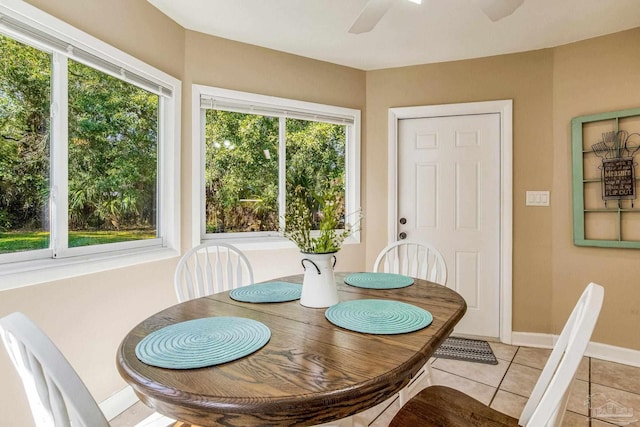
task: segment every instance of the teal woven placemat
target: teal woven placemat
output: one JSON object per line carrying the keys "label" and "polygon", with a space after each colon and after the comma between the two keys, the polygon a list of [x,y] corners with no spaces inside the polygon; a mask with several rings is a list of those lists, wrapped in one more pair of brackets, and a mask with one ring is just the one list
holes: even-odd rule
{"label": "teal woven placemat", "polygon": [[234,289],[229,294],[232,299],[243,302],[256,303],[269,303],[293,301],[299,299],[301,295],[302,286],[298,284],[286,282],[279,282],[275,281],[258,284],[254,284]]}
{"label": "teal woven placemat", "polygon": [[135,349],[136,355],[143,363],[158,367],[176,369],[192,369],[220,364],[235,360],[250,354],[261,348],[269,341],[271,334],[269,328],[260,322],[251,319],[236,317],[209,317],[177,323],[152,332],[139,342]]}
{"label": "teal woven placemat", "polygon": [[358,332],[373,334],[398,334],[416,331],[430,325],[433,319],[430,312],[414,305],[392,300],[368,299],[361,299],[338,303],[328,308],[325,313],[325,317],[332,323],[343,328]]}
{"label": "teal woven placemat", "polygon": [[364,273],[354,273],[345,277],[344,281],[349,285],[362,288],[375,289],[393,289],[406,287],[411,285],[415,282],[413,278],[399,274],[387,273],[366,272]]}

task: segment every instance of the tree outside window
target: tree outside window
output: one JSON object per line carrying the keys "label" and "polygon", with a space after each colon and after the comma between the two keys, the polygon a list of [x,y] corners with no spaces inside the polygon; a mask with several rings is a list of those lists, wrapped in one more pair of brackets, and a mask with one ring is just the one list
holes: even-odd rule
{"label": "tree outside window", "polygon": [[[0,254],[50,248],[53,234],[49,198],[52,173],[62,165],[52,161],[67,146],[68,171],[64,181],[68,191],[68,242],[58,242],[68,248],[153,238],[157,237],[158,142],[159,96],[103,72],[70,59],[67,60],[68,76],[52,75],[52,54],[19,42],[9,37],[0,35]],[[55,79],[64,80],[69,92],[65,103],[68,114],[68,144],[50,140],[50,111],[52,84]]]}
{"label": "tree outside window", "polygon": [[69,166],[69,246],[73,247],[107,242],[124,241],[156,237],[157,142],[159,97],[135,86],[74,61],[69,61],[69,146],[68,150]]}
{"label": "tree outside window", "polygon": [[51,55],[47,53],[18,42],[8,37],[0,35],[0,249],[0,253],[45,248],[49,246],[49,222],[48,207],[50,164],[50,146],[49,129],[51,81]]}
{"label": "tree outside window", "polygon": [[[285,187],[285,203],[289,203],[296,197],[301,197],[315,216],[319,215],[319,195],[331,185],[338,196],[339,211],[344,215],[346,132],[346,125],[317,121],[208,109],[206,113],[205,138],[205,167],[206,233],[274,232],[280,229],[280,222],[284,215],[281,211],[279,197],[281,185]],[[280,154],[285,152],[284,173],[280,175]],[[279,133],[282,126],[285,130],[284,134]]]}

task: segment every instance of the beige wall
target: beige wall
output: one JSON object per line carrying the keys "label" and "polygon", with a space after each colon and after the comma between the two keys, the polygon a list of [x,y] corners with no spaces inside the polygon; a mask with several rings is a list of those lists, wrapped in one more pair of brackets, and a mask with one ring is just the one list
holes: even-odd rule
{"label": "beige wall", "polygon": [[[513,328],[518,331],[549,332],[551,320],[551,307],[549,303],[552,279],[551,234],[543,231],[551,229],[551,209],[524,208],[524,194],[527,189],[550,189],[553,176],[553,118],[551,109],[553,97],[553,50],[541,50],[533,52],[454,62],[375,71],[367,73],[367,132],[366,164],[378,166],[367,168],[367,226],[373,229],[386,230],[387,212],[387,114],[390,107],[456,103],[508,99],[513,99],[514,187]],[[371,265],[377,253],[386,241],[386,231],[370,237],[367,243],[367,264]]]}
{"label": "beige wall", "polygon": [[[552,49],[465,61],[365,72],[183,30],[143,0],[68,0],[64,2],[30,0],[32,4],[176,77],[183,81],[182,205],[183,248],[190,246],[192,181],[191,176],[192,145],[190,91],[191,82],[244,91],[361,109],[363,113],[362,175],[365,222],[364,244],[344,248],[339,258],[338,270],[360,270],[370,268],[376,255],[386,242],[387,182],[387,109],[392,107],[505,99],[514,99],[514,272],[513,331],[556,333],[583,286],[591,279],[607,285],[606,303],[594,340],[613,345],[640,350],[640,285],[640,250],[576,248],[571,241],[570,190],[571,177],[569,120],[574,116],[637,106],[640,93],[640,58],[637,54],[640,38],[640,29]],[[175,302],[171,281],[176,259],[0,292],[0,317],[18,309],[29,315],[49,333],[81,375],[99,402],[125,386],[115,369],[115,354],[120,340],[138,321]],[[31,420],[22,389],[4,351],[0,351],[0,417],[6,425],[30,425]],[[259,280],[298,272],[296,250],[248,253]],[[548,208],[525,208],[524,191],[551,189],[552,205]]]}
{"label": "beige wall", "polygon": [[[553,214],[550,232],[554,237],[553,241],[552,296],[555,329],[559,328],[563,319],[568,315],[570,302],[576,298],[585,283],[595,281],[605,285],[605,302],[594,337],[594,341],[640,350],[640,249],[604,249],[572,246],[571,165],[571,140],[570,121],[573,117],[629,108],[638,108],[640,104],[640,28],[632,30],[569,45],[554,49],[554,128],[552,206]],[[640,132],[639,127],[630,132]]]}
{"label": "beige wall", "polygon": [[61,1],[39,0],[25,0],[30,4],[103,41],[110,44],[175,77],[181,79],[183,73],[184,29],[144,0],[112,0],[108,1],[86,0],[67,0]]}

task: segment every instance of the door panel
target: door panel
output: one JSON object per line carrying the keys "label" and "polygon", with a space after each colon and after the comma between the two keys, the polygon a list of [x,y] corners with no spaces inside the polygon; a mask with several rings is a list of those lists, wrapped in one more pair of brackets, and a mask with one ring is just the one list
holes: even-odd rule
{"label": "door panel", "polygon": [[419,228],[433,228],[437,226],[437,216],[438,200],[437,187],[438,166],[433,164],[420,164],[416,166],[416,192],[415,196],[416,204],[416,226]]}
{"label": "door panel", "polygon": [[410,240],[427,241],[438,247],[443,254],[449,273],[447,286],[453,288],[465,298],[468,306],[467,313],[456,328],[456,333],[498,337],[500,332],[500,291],[499,287],[500,253],[500,115],[496,114],[434,117],[398,120],[398,215],[407,219],[406,224],[399,226],[399,232],[405,232]]}

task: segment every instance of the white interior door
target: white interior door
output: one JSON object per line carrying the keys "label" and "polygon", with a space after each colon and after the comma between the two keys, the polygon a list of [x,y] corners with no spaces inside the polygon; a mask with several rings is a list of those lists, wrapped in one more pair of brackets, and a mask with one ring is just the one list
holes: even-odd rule
{"label": "white interior door", "polygon": [[399,235],[404,232],[409,240],[428,241],[440,249],[445,259],[448,270],[447,286],[461,294],[467,302],[467,312],[456,328],[456,333],[492,337],[500,337],[500,178],[500,113],[403,119],[398,121],[397,210]]}

